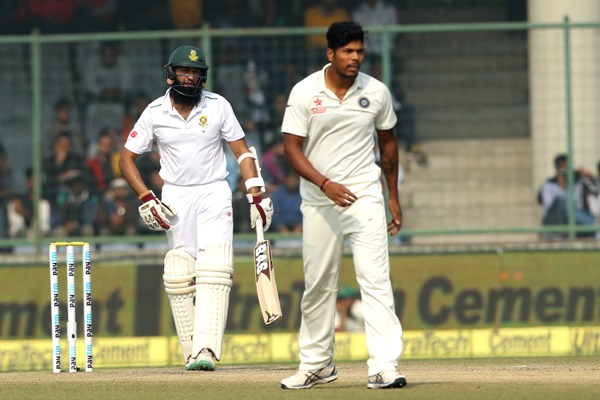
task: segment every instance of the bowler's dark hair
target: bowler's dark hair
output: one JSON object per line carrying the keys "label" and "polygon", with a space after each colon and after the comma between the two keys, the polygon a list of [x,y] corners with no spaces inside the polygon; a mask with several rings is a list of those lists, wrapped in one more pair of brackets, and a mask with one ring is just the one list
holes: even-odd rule
{"label": "bowler's dark hair", "polygon": [[341,22],[334,22],[329,28],[326,35],[328,48],[329,48],[335,51],[339,48],[344,46],[353,41],[360,41],[364,43],[364,38],[365,32],[359,23],[352,21],[345,21]]}

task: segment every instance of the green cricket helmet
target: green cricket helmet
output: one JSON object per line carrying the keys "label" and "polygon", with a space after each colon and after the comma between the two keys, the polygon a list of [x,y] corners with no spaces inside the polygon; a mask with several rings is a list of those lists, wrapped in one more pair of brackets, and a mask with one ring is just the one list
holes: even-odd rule
{"label": "green cricket helmet", "polygon": [[[207,78],[207,72],[209,67],[206,62],[206,59],[202,50],[197,47],[188,45],[184,45],[177,48],[172,52],[168,62],[165,66],[165,75],[167,79],[175,81],[171,86],[174,90],[183,95],[189,97],[196,97],[200,95]],[[200,78],[197,84],[193,87],[177,84],[175,68],[182,67],[196,68],[200,69]]]}

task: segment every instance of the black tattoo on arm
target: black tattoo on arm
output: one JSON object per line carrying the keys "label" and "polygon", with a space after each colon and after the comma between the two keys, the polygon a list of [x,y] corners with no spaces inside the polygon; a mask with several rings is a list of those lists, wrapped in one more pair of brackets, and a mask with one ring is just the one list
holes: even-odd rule
{"label": "black tattoo on arm", "polygon": [[386,177],[394,174],[395,170],[396,172],[398,168],[398,161],[397,157],[394,157],[391,155],[385,153],[381,155],[381,168],[383,173]]}

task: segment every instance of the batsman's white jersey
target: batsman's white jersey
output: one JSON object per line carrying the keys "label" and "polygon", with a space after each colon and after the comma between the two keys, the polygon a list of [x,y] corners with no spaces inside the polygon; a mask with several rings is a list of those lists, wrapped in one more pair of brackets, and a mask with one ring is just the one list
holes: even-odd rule
{"label": "batsman's white jersey", "polygon": [[171,228],[167,232],[169,247],[186,251],[196,259],[198,251],[203,251],[211,241],[224,240],[232,242],[232,228],[231,191],[225,179],[228,175],[225,154],[223,150],[223,140],[230,142],[244,138],[244,133],[228,101],[220,95],[203,90],[201,101],[192,111],[186,120],[173,108],[167,91],[164,96],[153,101],[145,110],[135,125],[125,144],[127,149],[137,154],[149,151],[155,140],[160,154],[160,176],[165,181],[161,197],[174,207],[178,215],[171,220]]}
{"label": "batsman's white jersey", "polygon": [[312,370],[325,367],[333,358],[335,309],[341,253],[346,236],[350,242],[364,310],[367,345],[370,356],[368,362],[369,376],[385,370],[395,370],[402,351],[402,327],[396,315],[389,271],[386,216],[382,188],[380,181],[381,171],[375,160],[375,129],[388,130],[394,127],[396,119],[389,90],[383,83],[363,73],[359,73],[353,85],[341,101],[326,86],[324,74],[328,64],[321,71],[317,71],[295,85],[290,94],[282,126],[283,133],[305,137],[304,153],[315,168],[332,181],[343,184],[359,198],[349,207],[338,207],[314,184],[303,179],[301,184],[303,223],[303,248],[305,287],[301,305],[302,317],[299,340],[300,350],[300,370]]}
{"label": "batsman's white jersey", "polygon": [[243,138],[244,133],[228,101],[218,94],[203,91],[201,103],[192,110],[187,120],[184,120],[172,106],[168,93],[152,102],[141,115],[128,138],[125,147],[138,155],[151,149],[155,138],[161,158],[160,176],[166,183],[181,186],[201,185],[225,179],[227,175],[226,162],[222,140],[233,141]]}

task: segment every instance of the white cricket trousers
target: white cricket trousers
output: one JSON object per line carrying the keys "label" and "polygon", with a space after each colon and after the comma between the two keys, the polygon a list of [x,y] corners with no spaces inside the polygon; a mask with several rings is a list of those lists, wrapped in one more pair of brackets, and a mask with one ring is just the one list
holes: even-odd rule
{"label": "white cricket trousers", "polygon": [[223,180],[203,185],[189,186],[181,186],[165,184],[162,190],[162,198],[175,208],[177,215],[170,219],[171,229],[167,230],[168,248],[182,250],[187,252],[197,260],[199,253],[204,251],[210,242],[217,241],[227,241],[231,243],[233,239],[232,194],[227,182]]}
{"label": "white cricket trousers", "polygon": [[302,205],[303,221],[303,251],[305,286],[301,304],[302,317],[299,337],[300,357],[300,370],[312,370],[324,367],[334,358],[334,323],[339,271],[345,236],[349,239],[364,310],[366,342],[370,358],[367,363],[369,376],[385,370],[395,370],[402,351],[402,326],[395,312],[394,300],[389,273],[389,263],[386,214],[381,186],[373,184],[368,193],[360,193],[358,200],[350,207],[343,208],[335,205],[319,206]]}

